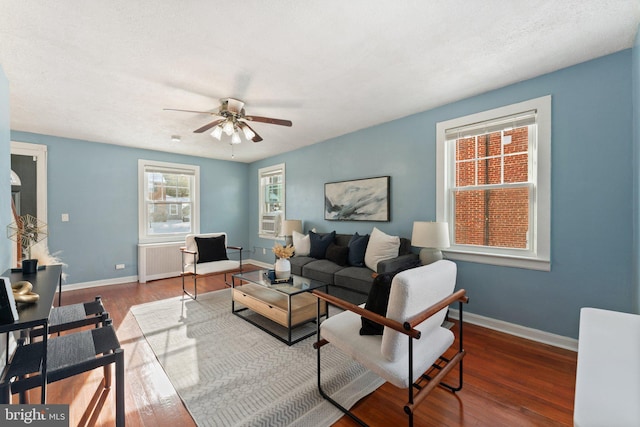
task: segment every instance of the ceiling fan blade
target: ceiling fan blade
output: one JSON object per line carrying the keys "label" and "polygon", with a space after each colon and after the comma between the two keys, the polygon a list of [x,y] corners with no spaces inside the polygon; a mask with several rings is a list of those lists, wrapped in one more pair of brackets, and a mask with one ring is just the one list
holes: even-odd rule
{"label": "ceiling fan blade", "polygon": [[259,122],[291,127],[292,126],[292,122],[288,120],[285,120],[265,117],[255,116],[246,116],[243,118],[250,121]]}
{"label": "ceiling fan blade", "polygon": [[197,113],[214,115],[218,115],[217,112],[202,111],[188,110],[179,109],[167,108],[162,109],[165,111],[173,111],[184,112]]}
{"label": "ceiling fan blade", "polygon": [[224,121],[226,119],[218,119],[209,123],[194,131],[194,133],[202,133],[215,126]]}

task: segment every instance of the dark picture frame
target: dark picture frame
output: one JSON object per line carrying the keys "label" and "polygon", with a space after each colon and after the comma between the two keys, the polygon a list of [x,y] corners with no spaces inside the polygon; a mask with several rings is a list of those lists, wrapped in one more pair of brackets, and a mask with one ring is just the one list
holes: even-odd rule
{"label": "dark picture frame", "polygon": [[363,221],[386,222],[390,221],[390,176],[376,177],[344,181],[325,183],[324,190],[325,205],[324,210],[324,219],[332,221]]}

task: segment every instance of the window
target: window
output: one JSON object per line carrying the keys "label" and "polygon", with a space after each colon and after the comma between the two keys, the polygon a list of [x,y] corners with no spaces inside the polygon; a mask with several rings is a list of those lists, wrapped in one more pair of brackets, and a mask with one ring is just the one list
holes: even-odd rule
{"label": "window", "polygon": [[259,204],[260,208],[259,215],[259,233],[260,237],[269,238],[275,238],[281,236],[281,228],[285,215],[285,164],[280,164],[273,166],[259,169]]}
{"label": "window", "polygon": [[550,148],[551,96],[536,99],[444,122],[437,123],[437,220],[449,222],[451,246],[447,251],[449,258],[454,259],[550,271]]}
{"label": "window", "polygon": [[139,160],[138,168],[139,178],[139,238],[141,242],[147,242],[178,241],[184,239],[188,233],[199,233],[199,167],[197,166],[143,160]]}

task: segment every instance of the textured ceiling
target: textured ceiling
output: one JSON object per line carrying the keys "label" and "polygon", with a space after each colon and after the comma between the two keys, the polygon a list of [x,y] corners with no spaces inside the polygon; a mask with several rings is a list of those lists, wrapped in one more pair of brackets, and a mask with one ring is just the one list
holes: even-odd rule
{"label": "textured ceiling", "polygon": [[[234,147],[235,161],[250,162],[422,111],[631,47],[640,21],[639,0],[465,0],[396,1],[362,0],[299,1],[294,0],[246,1],[148,0],[74,1],[0,0],[0,63],[10,83],[11,129],[16,130],[206,157],[232,160],[229,139],[215,140],[208,133],[196,134],[192,131],[212,120],[210,115],[162,111],[166,108],[215,111],[221,98],[233,97],[245,100],[247,114],[293,120],[292,128],[259,123],[251,125],[265,140],[257,144],[245,141]],[[171,135],[181,135],[181,143],[171,142]]]}

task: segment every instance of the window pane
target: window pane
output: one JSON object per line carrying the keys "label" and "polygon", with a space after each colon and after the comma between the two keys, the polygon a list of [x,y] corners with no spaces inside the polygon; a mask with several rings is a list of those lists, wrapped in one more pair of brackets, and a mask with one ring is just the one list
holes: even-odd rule
{"label": "window pane", "polygon": [[188,233],[192,232],[190,212],[191,214],[191,203],[185,203],[177,204],[173,203],[147,203],[147,214],[149,230],[146,233],[150,235],[180,233]]}
{"label": "window pane", "polygon": [[180,233],[191,233],[193,229],[191,218],[191,191],[195,178],[191,175],[178,174],[166,172],[146,172],[148,183],[148,200],[153,203],[147,204],[148,235],[156,235]]}
{"label": "window pane", "polygon": [[504,153],[506,154],[523,153],[528,151],[529,140],[528,131],[528,127],[523,127],[515,129],[504,132],[505,137],[512,137],[510,143],[507,138],[505,138],[505,142],[503,145]]}
{"label": "window pane", "polygon": [[475,180],[475,169],[476,161],[467,161],[463,162],[456,162],[456,186],[460,187],[476,185]]}
{"label": "window pane", "polygon": [[501,140],[502,140],[500,132],[494,132],[494,133],[482,135],[477,136],[478,152],[478,158],[481,158],[493,156],[499,156],[501,153]]}
{"label": "window pane", "polygon": [[475,159],[476,156],[475,151],[475,137],[471,137],[469,138],[463,138],[457,139],[456,144],[456,160],[459,161],[464,160]]}
{"label": "window pane", "polygon": [[486,190],[476,190],[454,191],[455,231],[455,244],[528,249],[529,215],[529,187],[520,188],[510,188]]}
{"label": "window pane", "polygon": [[523,183],[528,181],[528,156],[526,153],[512,156],[506,156],[504,159],[504,183]]}

